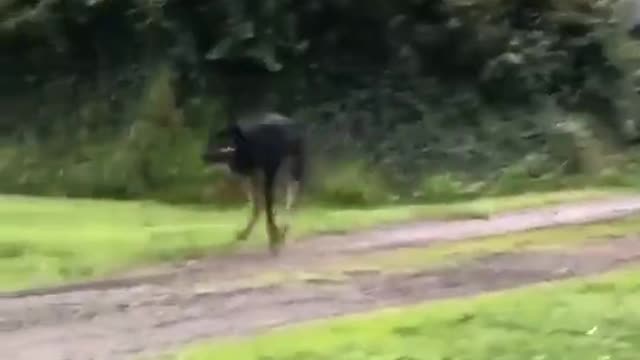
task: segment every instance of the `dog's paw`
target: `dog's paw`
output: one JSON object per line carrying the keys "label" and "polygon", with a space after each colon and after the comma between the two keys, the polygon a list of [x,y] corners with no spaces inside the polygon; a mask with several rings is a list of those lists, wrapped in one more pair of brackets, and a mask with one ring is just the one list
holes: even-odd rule
{"label": "dog's paw", "polygon": [[276,256],[280,255],[280,254],[282,247],[282,243],[280,242],[270,242],[269,247],[270,252],[272,256],[276,257]]}
{"label": "dog's paw", "polygon": [[279,254],[281,249],[284,242],[283,229],[279,229],[276,227],[270,228],[268,233],[269,239],[269,245],[271,254],[275,256]]}
{"label": "dog's paw", "polygon": [[287,237],[289,230],[289,225],[283,225],[280,230],[279,232],[279,236],[281,241],[285,241],[283,240]]}

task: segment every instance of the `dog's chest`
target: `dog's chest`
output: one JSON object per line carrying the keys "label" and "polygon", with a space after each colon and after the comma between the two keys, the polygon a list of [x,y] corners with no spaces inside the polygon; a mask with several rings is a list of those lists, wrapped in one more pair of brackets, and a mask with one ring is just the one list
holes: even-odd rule
{"label": "dog's chest", "polygon": [[243,175],[249,175],[255,171],[255,163],[249,154],[243,153],[238,153],[232,157],[228,165],[231,171]]}

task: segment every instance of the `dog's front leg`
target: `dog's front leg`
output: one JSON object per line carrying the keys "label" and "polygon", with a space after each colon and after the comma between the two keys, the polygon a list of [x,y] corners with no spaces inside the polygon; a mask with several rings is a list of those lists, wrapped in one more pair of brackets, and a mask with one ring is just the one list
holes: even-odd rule
{"label": "dog's front leg", "polygon": [[252,207],[252,211],[249,219],[246,225],[242,230],[238,232],[236,236],[236,240],[243,241],[247,239],[260,217],[260,214],[262,210],[262,199],[259,195],[258,186],[259,186],[256,176],[251,176],[253,177],[243,179],[242,185],[247,196],[248,200]]}

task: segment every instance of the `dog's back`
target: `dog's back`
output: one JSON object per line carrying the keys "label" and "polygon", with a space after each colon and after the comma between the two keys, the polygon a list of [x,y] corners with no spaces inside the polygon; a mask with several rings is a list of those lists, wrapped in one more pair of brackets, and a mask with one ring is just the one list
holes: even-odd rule
{"label": "dog's back", "polygon": [[258,120],[241,127],[244,135],[248,139],[253,143],[260,144],[263,146],[272,145],[272,146],[279,145],[287,146],[302,141],[302,133],[299,124],[291,118],[275,113],[270,113],[265,115]]}
{"label": "dog's back", "polygon": [[300,124],[288,117],[275,113],[271,113],[263,116],[260,120],[241,127],[241,131],[244,137],[244,149],[238,146],[239,153],[244,152],[244,156],[249,155],[251,159],[255,162],[255,166],[267,171],[272,167],[277,167],[281,165],[285,162],[290,161],[291,169],[291,174],[294,180],[301,181],[303,176],[305,157],[305,141]]}

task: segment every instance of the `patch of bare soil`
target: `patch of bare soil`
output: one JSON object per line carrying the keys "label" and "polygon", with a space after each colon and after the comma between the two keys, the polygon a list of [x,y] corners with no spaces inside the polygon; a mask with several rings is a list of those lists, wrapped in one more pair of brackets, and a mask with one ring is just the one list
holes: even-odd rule
{"label": "patch of bare soil", "polygon": [[426,246],[433,243],[563,224],[576,224],[620,217],[640,210],[640,198],[606,201],[560,206],[497,216],[493,219],[427,223],[367,231],[352,235],[323,237],[292,246],[278,259],[252,253],[229,256],[224,259],[210,259],[191,268],[156,274],[136,283],[134,278],[103,285],[95,283],[82,287],[59,289],[48,294],[16,294],[0,297],[0,353],[5,359],[22,360],[44,359],[48,360],[127,359],[142,355],[155,355],[199,340],[232,335],[246,335],[276,327],[308,320],[436,299],[468,295],[540,282],[604,272],[637,261],[640,257],[640,238],[621,239],[564,252],[529,252],[494,255],[418,273],[392,274],[352,273],[346,281],[309,282],[258,287],[246,287],[228,291],[214,290],[217,283],[278,266],[300,271],[308,264],[334,260],[338,257],[402,246]]}

